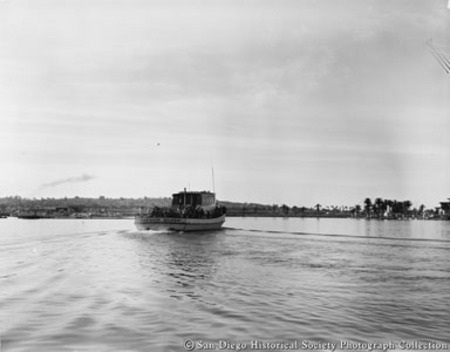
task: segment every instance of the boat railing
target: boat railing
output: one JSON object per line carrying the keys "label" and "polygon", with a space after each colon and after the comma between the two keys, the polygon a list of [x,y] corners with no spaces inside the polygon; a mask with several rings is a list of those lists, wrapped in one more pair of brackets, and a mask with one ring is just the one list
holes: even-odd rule
{"label": "boat railing", "polygon": [[200,207],[196,207],[188,206],[182,209],[177,209],[162,207],[154,207],[149,214],[150,217],[178,218],[196,218],[201,219],[216,218],[226,214],[226,206],[217,206],[211,210],[205,211]]}

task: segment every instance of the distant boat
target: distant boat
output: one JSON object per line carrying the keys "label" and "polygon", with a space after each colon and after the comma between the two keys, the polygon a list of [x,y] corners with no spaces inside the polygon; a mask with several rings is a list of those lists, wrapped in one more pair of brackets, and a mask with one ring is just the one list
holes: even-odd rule
{"label": "distant boat", "polygon": [[24,219],[36,219],[49,218],[48,214],[43,210],[40,209],[36,210],[30,209],[32,210],[21,210],[17,216],[17,218]]}
{"label": "distant boat", "polygon": [[17,217],[21,219],[40,219],[45,218],[45,217],[37,215],[29,214],[31,215],[25,214],[23,215],[18,215]]}
{"label": "distant boat", "polygon": [[135,218],[135,224],[139,230],[152,230],[191,231],[196,231],[215,230],[220,229],[225,220],[226,207],[218,205],[214,193],[207,191],[198,191],[194,192],[185,190],[172,195],[172,204],[170,208],[163,208],[157,207],[153,208],[152,212],[139,214]]}

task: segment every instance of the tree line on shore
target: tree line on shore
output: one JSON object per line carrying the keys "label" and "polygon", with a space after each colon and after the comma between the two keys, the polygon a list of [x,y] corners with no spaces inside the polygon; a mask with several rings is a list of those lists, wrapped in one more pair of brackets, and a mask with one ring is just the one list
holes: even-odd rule
{"label": "tree line on shore", "polygon": [[[438,219],[448,217],[448,210],[437,207],[433,209],[428,209],[422,204],[415,208],[410,200],[403,201],[388,199],[377,198],[373,200],[367,197],[362,203],[351,206],[323,206],[317,203],[314,207],[279,205],[275,204],[271,205],[224,201],[218,203],[227,207],[227,216],[258,216],[295,217],[344,217],[379,219]],[[121,217],[132,216],[139,213],[143,208],[150,209],[157,207],[170,207],[171,198],[109,198],[102,196],[94,198],[75,197],[71,198],[49,198],[31,199],[15,196],[0,198],[0,215],[7,216],[35,215],[37,217]]]}
{"label": "tree line on shore", "polygon": [[290,207],[284,204],[280,206],[276,205],[263,205],[250,203],[246,203],[238,205],[231,204],[227,206],[229,214],[237,216],[272,216],[295,217],[331,217],[381,219],[434,219],[443,218],[444,214],[443,210],[439,207],[432,209],[427,209],[422,203],[418,208],[414,207],[411,201],[407,200],[403,201],[387,199],[377,198],[372,201],[370,198],[366,198],[362,204],[357,204],[353,206],[324,206],[317,204],[313,207],[302,207],[294,206]]}

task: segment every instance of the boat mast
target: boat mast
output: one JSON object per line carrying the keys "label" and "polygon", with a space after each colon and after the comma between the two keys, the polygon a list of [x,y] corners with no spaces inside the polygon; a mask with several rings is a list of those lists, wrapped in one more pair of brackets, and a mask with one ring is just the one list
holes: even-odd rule
{"label": "boat mast", "polygon": [[215,182],[214,173],[214,169],[212,166],[212,180],[213,192],[215,195]]}

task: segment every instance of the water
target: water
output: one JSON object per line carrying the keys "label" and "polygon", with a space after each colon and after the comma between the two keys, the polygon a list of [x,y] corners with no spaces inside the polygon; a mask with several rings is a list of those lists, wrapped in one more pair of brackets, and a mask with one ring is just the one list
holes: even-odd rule
{"label": "water", "polygon": [[420,344],[429,343],[428,350],[450,350],[450,222],[428,221],[374,221],[339,219],[228,218],[224,230],[205,233],[160,233],[137,231],[132,220],[32,220],[0,219],[0,335],[2,351],[183,351],[193,343],[196,350],[234,350],[261,351],[295,349],[316,351],[329,350],[352,351],[380,350],[380,346],[363,345],[370,343],[385,343],[388,350],[421,350]]}

